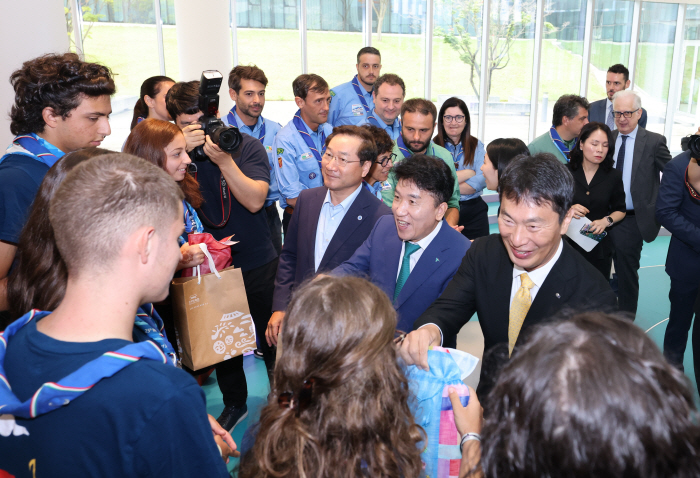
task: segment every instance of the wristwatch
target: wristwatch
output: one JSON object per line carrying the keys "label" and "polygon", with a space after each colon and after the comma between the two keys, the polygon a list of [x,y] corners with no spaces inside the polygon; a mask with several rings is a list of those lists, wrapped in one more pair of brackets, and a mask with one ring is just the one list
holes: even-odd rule
{"label": "wristwatch", "polygon": [[613,219],[609,216],[606,216],[605,218],[608,222],[608,226],[612,226],[614,223]]}

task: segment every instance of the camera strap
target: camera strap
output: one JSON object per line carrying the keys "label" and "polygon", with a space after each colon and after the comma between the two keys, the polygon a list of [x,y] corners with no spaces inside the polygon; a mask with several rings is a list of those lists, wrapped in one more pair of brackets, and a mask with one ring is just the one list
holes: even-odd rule
{"label": "camera strap", "polygon": [[[206,216],[201,208],[197,211],[201,221],[206,226],[210,228],[222,228],[227,224],[230,217],[231,209],[231,192],[222,173],[220,176],[220,195],[222,210],[222,220],[217,224]],[[195,180],[197,180],[197,172],[195,169],[194,176]]]}

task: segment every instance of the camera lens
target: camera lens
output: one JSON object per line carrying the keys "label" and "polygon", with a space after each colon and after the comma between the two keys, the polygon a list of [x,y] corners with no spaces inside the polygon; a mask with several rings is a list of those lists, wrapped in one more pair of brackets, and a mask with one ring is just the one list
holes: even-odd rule
{"label": "camera lens", "polygon": [[241,135],[237,128],[229,127],[220,127],[215,130],[212,135],[212,141],[216,143],[222,150],[230,153],[235,152],[238,148],[242,139]]}

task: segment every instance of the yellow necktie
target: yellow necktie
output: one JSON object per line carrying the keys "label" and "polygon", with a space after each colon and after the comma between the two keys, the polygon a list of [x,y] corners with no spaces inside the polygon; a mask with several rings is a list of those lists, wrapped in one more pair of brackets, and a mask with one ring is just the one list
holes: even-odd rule
{"label": "yellow necktie", "polygon": [[530,289],[536,285],[532,282],[527,273],[520,274],[521,286],[516,293],[512,302],[509,315],[508,341],[509,349],[509,358],[512,353],[514,347],[526,316],[532,303]]}

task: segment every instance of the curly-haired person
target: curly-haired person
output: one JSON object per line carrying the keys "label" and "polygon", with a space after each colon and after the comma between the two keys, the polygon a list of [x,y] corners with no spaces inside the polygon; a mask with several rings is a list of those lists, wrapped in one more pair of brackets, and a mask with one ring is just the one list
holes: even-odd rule
{"label": "curly-haired person", "polygon": [[11,131],[16,137],[0,159],[0,311],[7,309],[6,296],[7,277],[16,252],[20,232],[26,220],[27,214],[45,174],[54,163],[65,154],[85,147],[98,146],[111,131],[108,119],[111,112],[110,98],[116,91],[111,72],[107,67],[98,64],[81,61],[75,53],[51,54],[27,61],[9,77],[15,92],[15,101],[10,111]]}

